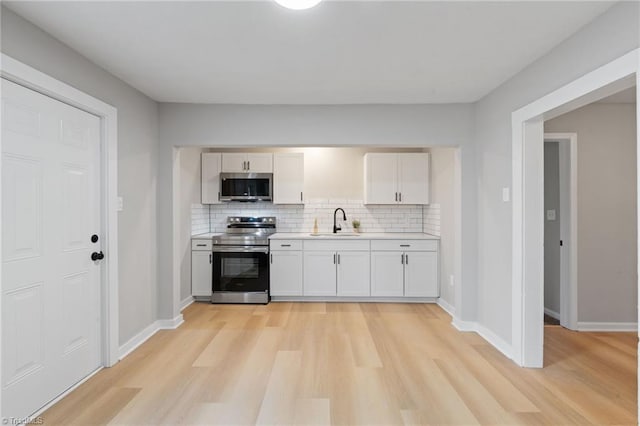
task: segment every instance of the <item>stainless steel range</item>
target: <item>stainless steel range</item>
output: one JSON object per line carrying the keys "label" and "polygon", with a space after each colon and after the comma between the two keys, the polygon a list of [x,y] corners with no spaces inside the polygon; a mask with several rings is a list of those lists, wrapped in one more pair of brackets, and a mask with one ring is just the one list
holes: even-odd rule
{"label": "stainless steel range", "polygon": [[268,303],[270,299],[269,294],[269,247],[268,236],[276,232],[276,217],[227,217],[227,232],[213,238],[213,290],[212,303]]}

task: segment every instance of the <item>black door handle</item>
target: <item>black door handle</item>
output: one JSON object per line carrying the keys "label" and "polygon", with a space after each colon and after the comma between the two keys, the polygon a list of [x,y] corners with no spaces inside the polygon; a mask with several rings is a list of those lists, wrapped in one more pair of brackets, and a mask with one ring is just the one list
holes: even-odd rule
{"label": "black door handle", "polygon": [[92,262],[93,261],[102,260],[104,257],[104,255],[102,251],[98,252],[93,252],[91,255]]}

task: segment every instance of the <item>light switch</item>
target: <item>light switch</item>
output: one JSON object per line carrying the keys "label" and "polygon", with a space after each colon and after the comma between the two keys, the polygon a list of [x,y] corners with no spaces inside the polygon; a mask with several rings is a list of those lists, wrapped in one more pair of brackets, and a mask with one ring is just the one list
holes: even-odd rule
{"label": "light switch", "polygon": [[556,210],[547,210],[546,213],[547,221],[555,221],[556,219]]}
{"label": "light switch", "polygon": [[510,189],[509,187],[506,187],[502,188],[502,201],[505,202],[509,202],[510,200]]}
{"label": "light switch", "polygon": [[118,197],[117,200],[117,211],[123,211],[123,197]]}

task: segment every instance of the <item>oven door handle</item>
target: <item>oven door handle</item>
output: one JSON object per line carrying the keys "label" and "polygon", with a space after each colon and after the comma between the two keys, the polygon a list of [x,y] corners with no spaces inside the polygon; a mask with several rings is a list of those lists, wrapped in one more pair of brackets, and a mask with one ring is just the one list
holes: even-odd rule
{"label": "oven door handle", "polygon": [[239,253],[262,253],[269,254],[269,248],[261,246],[257,247],[250,247],[228,246],[213,246],[212,249],[213,252]]}

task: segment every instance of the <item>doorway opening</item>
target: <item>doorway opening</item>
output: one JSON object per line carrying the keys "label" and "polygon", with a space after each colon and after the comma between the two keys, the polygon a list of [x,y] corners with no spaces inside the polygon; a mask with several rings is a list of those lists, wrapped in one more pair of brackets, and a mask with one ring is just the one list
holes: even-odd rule
{"label": "doorway opening", "polygon": [[[512,276],[512,357],[517,364],[527,367],[543,367],[544,330],[543,325],[544,299],[544,222],[542,213],[544,209],[544,122],[636,85],[639,54],[637,49],[597,69],[512,113],[513,201],[512,244],[513,259]],[[636,144],[639,139],[636,132]]]}

